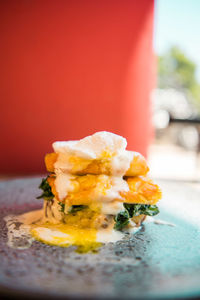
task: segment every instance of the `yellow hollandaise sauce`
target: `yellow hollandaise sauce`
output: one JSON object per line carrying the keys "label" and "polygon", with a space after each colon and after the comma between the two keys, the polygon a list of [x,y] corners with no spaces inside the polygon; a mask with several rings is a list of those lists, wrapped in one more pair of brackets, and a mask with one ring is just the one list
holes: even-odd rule
{"label": "yellow hollandaise sauce", "polygon": [[75,251],[79,253],[96,252],[102,244],[98,239],[99,230],[97,228],[99,222],[102,222],[102,216],[100,213],[99,208],[93,206],[93,210],[86,208],[80,211],[72,212],[65,216],[64,221],[55,223],[47,220],[44,217],[44,210],[42,209],[29,212],[21,215],[15,216],[11,215],[4,218],[7,224],[8,232],[8,245],[13,248],[24,249],[30,247],[33,241],[37,240],[46,244],[56,246],[62,247],[77,246]]}
{"label": "yellow hollandaise sauce", "polygon": [[97,235],[97,231],[93,228],[78,228],[74,226],[62,224],[58,225],[52,224],[46,224],[42,226],[37,226],[30,230],[33,237],[37,240],[50,245],[64,247],[75,246],[77,247],[76,252],[80,253],[95,252],[102,244],[96,241]]}
{"label": "yellow hollandaise sauce", "polygon": [[33,241],[37,240],[49,245],[64,247],[75,246],[78,253],[95,252],[103,244],[122,240],[125,235],[125,231],[129,233],[136,232],[147,215],[156,215],[159,211],[155,204],[161,197],[161,192],[158,186],[151,181],[146,175],[149,169],[144,157],[136,152],[126,150],[127,142],[125,138],[112,133],[103,131],[76,141],[59,141],[52,143],[54,153],[46,154],[45,159],[46,168],[50,173],[41,183],[39,187],[43,192],[38,198],[44,198],[43,209],[18,216],[9,216],[5,218],[8,230],[8,246],[23,249],[30,246]]}
{"label": "yellow hollandaise sauce", "polygon": [[84,208],[83,210],[70,213],[64,217],[63,223],[55,224],[48,222],[44,224],[34,224],[30,232],[35,239],[50,245],[58,246],[62,247],[77,246],[76,251],[80,253],[85,253],[90,251],[95,252],[102,244],[97,241],[97,233],[96,224],[100,218],[100,207],[93,207],[93,211],[89,208]]}

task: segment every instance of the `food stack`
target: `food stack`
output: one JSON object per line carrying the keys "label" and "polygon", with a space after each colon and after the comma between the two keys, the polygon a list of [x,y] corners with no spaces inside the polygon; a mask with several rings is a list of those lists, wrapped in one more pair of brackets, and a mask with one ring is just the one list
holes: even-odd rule
{"label": "food stack", "polygon": [[149,179],[147,175],[149,169],[143,156],[136,152],[126,150],[127,143],[126,139],[118,135],[108,132],[98,132],[94,134],[77,141],[65,141],[53,143],[54,152],[46,155],[45,160],[47,171],[50,172],[49,176],[41,182],[40,188],[44,191],[40,197],[44,198],[44,216],[47,222],[69,224],[83,228],[94,228],[97,230],[105,230],[128,231],[141,225],[147,215],[153,216],[159,212],[158,208],[156,204],[161,197],[161,192],[158,186]]}

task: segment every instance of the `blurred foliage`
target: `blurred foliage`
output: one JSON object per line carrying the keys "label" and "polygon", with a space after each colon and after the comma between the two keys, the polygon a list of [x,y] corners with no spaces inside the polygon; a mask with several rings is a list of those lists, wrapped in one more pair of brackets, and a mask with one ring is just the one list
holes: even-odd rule
{"label": "blurred foliage", "polygon": [[166,89],[171,88],[184,92],[188,99],[191,100],[198,110],[200,111],[200,85],[196,78],[196,64],[182,52],[179,48],[174,46],[175,47],[170,48],[168,52],[163,55],[158,57],[158,87]]}

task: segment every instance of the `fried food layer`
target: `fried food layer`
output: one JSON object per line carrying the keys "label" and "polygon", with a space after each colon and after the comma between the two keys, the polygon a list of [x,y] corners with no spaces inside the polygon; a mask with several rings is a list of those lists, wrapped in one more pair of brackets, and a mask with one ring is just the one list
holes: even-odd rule
{"label": "fried food layer", "polygon": [[[73,191],[68,192],[66,197],[63,202],[65,202],[68,206],[75,205],[88,205],[94,202],[99,200],[95,199],[96,195],[106,195],[111,191],[112,187],[112,177],[104,175],[86,175],[84,176],[75,176],[71,182],[74,187]],[[161,197],[161,192],[158,186],[154,183],[148,177],[140,176],[137,177],[125,177],[124,181],[125,180],[128,185],[129,190],[125,192],[124,191],[120,192],[119,190],[119,196],[111,201],[116,201],[135,204],[145,204],[152,205],[156,204]],[[60,201],[55,185],[55,176],[48,177],[48,182],[52,189],[53,194],[54,194],[58,201]]]}
{"label": "fried food layer", "polygon": [[[69,170],[71,174],[80,175],[84,175],[89,174],[98,175],[103,174],[108,175],[112,175],[112,171],[111,160],[109,157],[107,157],[103,159],[88,160],[81,158],[73,156],[67,158],[69,163],[71,164],[71,169]],[[134,152],[133,159],[130,164],[129,168],[126,172],[125,176],[135,176],[146,175],[149,170],[145,159],[143,156],[136,152]],[[54,165],[56,162],[58,158],[59,153],[50,153],[45,155],[45,164],[48,172],[54,172],[55,170]]]}
{"label": "fried food layer", "polygon": [[129,188],[129,192],[122,192],[121,194],[124,200],[124,202],[128,203],[141,204],[155,205],[161,198],[162,194],[160,189],[158,185],[154,183],[153,182],[152,180],[147,177],[143,176],[140,176],[136,177],[127,177],[126,180],[128,184]]}

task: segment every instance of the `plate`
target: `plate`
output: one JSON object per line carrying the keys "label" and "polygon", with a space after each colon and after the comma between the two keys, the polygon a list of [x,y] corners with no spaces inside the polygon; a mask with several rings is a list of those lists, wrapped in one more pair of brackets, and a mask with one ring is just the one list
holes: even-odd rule
{"label": "plate", "polygon": [[157,181],[163,190],[163,199],[160,203],[161,213],[155,218],[160,219],[172,224],[159,225],[154,223],[147,223],[135,234],[126,236],[124,240],[115,243],[110,243],[102,247],[97,254],[79,254],[74,251],[74,247],[64,248],[54,247],[35,241],[30,248],[22,250],[7,247],[7,231],[3,217],[9,214],[20,214],[30,210],[39,208],[43,202],[35,199],[39,193],[38,186],[42,178],[38,177],[5,181],[0,181],[0,289],[1,295],[10,296],[14,299],[19,297],[58,299],[84,298],[91,299],[130,299],[191,298],[200,296],[200,228],[198,214],[200,210],[199,188],[188,183]]}

